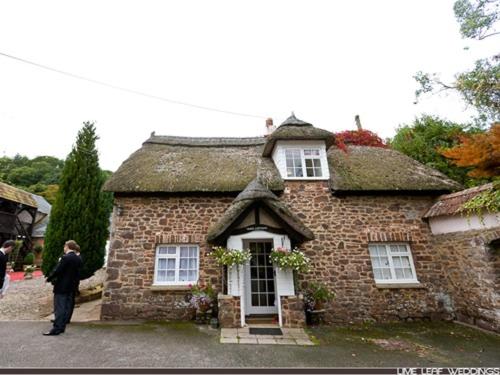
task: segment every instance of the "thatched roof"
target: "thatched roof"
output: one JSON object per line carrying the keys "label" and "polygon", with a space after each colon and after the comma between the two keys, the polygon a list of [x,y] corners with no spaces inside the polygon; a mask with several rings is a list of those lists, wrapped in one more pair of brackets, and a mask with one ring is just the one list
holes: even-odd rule
{"label": "thatched roof", "polygon": [[327,150],[334,142],[334,136],[332,132],[315,127],[311,124],[298,119],[297,119],[293,113],[289,118],[282,123],[275,131],[269,135],[263,151],[263,156],[267,157],[271,156],[276,141],[281,140],[325,140]]}
{"label": "thatched roof", "polygon": [[37,204],[31,194],[25,191],[9,185],[4,183],[0,182],[0,198],[1,198],[18,203],[24,204],[24,205],[36,208]]}
{"label": "thatched roof", "polygon": [[337,192],[348,191],[439,191],[444,192],[457,190],[461,188],[460,184],[448,178],[443,174],[397,151],[378,147],[360,146],[348,146],[348,153],[336,148],[331,148],[328,152],[328,159],[331,177],[330,181],[332,190]]}
{"label": "thatched roof", "polygon": [[441,196],[438,200],[427,212],[424,216],[424,218],[437,217],[435,216],[453,215],[458,214],[462,212],[462,206],[471,199],[483,192],[493,189],[493,183],[489,183],[483,185],[467,189],[454,193]]}
{"label": "thatched roof", "polygon": [[240,192],[259,174],[271,190],[280,192],[283,188],[283,182],[272,160],[261,157],[265,137],[245,138],[198,138],[155,136],[151,136],[140,149],[131,155],[119,168],[105,185],[106,190],[119,193],[124,192]]}
{"label": "thatched roof", "polygon": [[283,221],[286,227],[294,232],[295,237],[303,241],[314,239],[314,235],[300,220],[297,216],[293,214],[279,198],[269,190],[256,178],[248,184],[248,185],[236,198],[217,223],[210,228],[208,233],[207,240],[213,243],[219,240],[239,217],[245,213],[249,207],[256,203],[260,203],[264,205]]}

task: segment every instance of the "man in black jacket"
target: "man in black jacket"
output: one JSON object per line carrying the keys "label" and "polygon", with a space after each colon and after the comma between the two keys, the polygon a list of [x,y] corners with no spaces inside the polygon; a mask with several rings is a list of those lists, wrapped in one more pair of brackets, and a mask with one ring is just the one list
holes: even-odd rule
{"label": "man in black jacket", "polygon": [[6,267],[8,258],[7,256],[15,247],[15,241],[11,240],[8,240],[3,243],[2,248],[0,248],[0,291],[3,287],[3,286],[6,274]]}
{"label": "man in black jacket", "polygon": [[80,279],[80,270],[82,266],[81,258],[75,252],[78,247],[75,241],[70,240],[65,243],[63,256],[54,270],[47,278],[47,282],[53,282],[54,286],[53,292],[54,294],[54,313],[55,317],[53,327],[49,332],[44,333],[44,335],[58,335],[64,332],[70,313],[72,302],[72,297],[76,287]]}

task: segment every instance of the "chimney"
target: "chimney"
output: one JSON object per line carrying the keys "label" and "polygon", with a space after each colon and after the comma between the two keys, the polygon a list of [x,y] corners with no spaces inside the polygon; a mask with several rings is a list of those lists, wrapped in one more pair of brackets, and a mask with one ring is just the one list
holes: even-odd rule
{"label": "chimney", "polygon": [[275,129],[274,125],[273,124],[273,119],[271,118],[267,118],[266,121],[266,127],[267,135],[271,134]]}
{"label": "chimney", "polygon": [[358,131],[362,130],[362,124],[361,126],[360,116],[358,115],[355,116],[355,121]]}

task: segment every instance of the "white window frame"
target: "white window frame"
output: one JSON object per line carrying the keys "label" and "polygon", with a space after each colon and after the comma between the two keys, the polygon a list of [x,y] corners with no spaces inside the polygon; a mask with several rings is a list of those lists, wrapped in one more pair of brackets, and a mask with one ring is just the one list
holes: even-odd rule
{"label": "white window frame", "polygon": [[[322,153],[322,149],[319,147],[312,146],[310,147],[285,147],[283,150],[284,159],[285,167],[285,179],[295,180],[305,180],[303,179],[312,180],[325,180],[325,167],[323,162]],[[287,155],[287,151],[296,151],[300,152],[302,176],[288,176]],[[307,176],[306,159],[314,160],[315,159],[319,160],[320,164],[320,168],[322,176]],[[305,150],[317,151],[318,153],[317,157],[305,156]]]}
{"label": "white window frame", "polygon": [[[164,286],[189,285],[197,283],[199,279],[200,261],[200,256],[199,245],[193,244],[161,244],[157,246],[155,252],[155,261],[154,274],[153,285]],[[184,281],[179,281],[180,259],[180,247],[196,248],[197,269],[196,270],[196,280]],[[159,259],[175,259],[175,276],[174,281],[157,281],[157,274],[159,263]],[[166,248],[169,247],[176,248],[176,254],[159,254],[160,248]]]}
{"label": "white window frame", "polygon": [[[372,242],[368,244],[368,250],[374,278],[376,284],[419,284],[416,273],[414,262],[412,255],[410,246],[408,243],[394,242]],[[389,263],[389,267],[391,274],[391,279],[375,279],[375,273],[373,267],[373,262],[370,250],[371,245],[381,246],[385,246]],[[408,256],[413,277],[414,278],[408,279],[397,279],[396,276],[395,269],[393,261],[393,256],[402,256],[400,255]],[[405,246],[408,252],[402,253],[400,252],[396,253],[392,253],[390,247],[392,245]]]}

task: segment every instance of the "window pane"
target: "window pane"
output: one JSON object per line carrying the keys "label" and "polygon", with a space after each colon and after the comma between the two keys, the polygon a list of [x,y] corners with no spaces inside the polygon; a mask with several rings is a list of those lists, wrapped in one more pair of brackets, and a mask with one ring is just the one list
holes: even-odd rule
{"label": "window pane", "polygon": [[175,281],[175,271],[167,271],[167,274],[166,281]]}
{"label": "window pane", "polygon": [[404,279],[404,274],[402,269],[398,268],[395,269],[396,279]]}
{"label": "window pane", "polygon": [[314,169],[310,168],[306,168],[306,173],[307,177],[312,177],[316,176],[314,174]]}
{"label": "window pane", "polygon": [[398,255],[397,257],[393,257],[393,264],[395,268],[401,268],[402,266],[401,258]]}
{"label": "window pane", "polygon": [[252,294],[252,306],[259,306],[259,295],[257,294]]}
{"label": "window pane", "polygon": [[190,247],[189,250],[189,256],[192,258],[196,258],[197,256],[197,248],[195,247]]}
{"label": "window pane", "polygon": [[392,277],[390,270],[391,269],[382,269],[382,273],[383,279],[391,279]]}
{"label": "window pane", "polygon": [[168,254],[171,255],[175,255],[176,253],[177,248],[175,247],[168,247]]}
{"label": "window pane", "polygon": [[374,274],[374,278],[377,279],[382,279],[382,273],[381,269],[375,269],[377,268],[373,269]]}
{"label": "window pane", "polygon": [[158,259],[158,270],[165,270],[167,267],[167,259]]}
{"label": "window pane", "polygon": [[407,279],[412,279],[414,278],[411,268],[405,268],[403,269],[404,273],[404,278]]}
{"label": "window pane", "polygon": [[409,257],[405,256],[401,256],[403,257],[400,257],[402,262],[402,267],[406,268],[410,268],[410,262]]}
{"label": "window pane", "polygon": [[197,270],[192,270],[188,271],[188,281],[196,281],[197,279]]}
{"label": "window pane", "polygon": [[165,267],[169,270],[175,270],[175,259],[167,259],[167,267]]}
{"label": "window pane", "polygon": [[313,159],[313,164],[315,168],[321,168],[321,163],[320,159]]}
{"label": "window pane", "polygon": [[318,177],[322,177],[322,170],[319,168],[315,168],[314,171],[315,176]]}
{"label": "window pane", "polygon": [[313,168],[313,160],[311,159],[305,159],[305,162],[306,168]]}
{"label": "window pane", "polygon": [[188,259],[182,259],[181,257],[180,262],[180,269],[184,269],[184,270],[188,268]]}
{"label": "window pane", "polygon": [[168,254],[168,248],[164,247],[159,247],[158,250],[158,254],[161,255]]}
{"label": "window pane", "polygon": [[187,258],[189,255],[189,248],[187,247],[181,247],[180,250],[180,257],[185,258]]}
{"label": "window pane", "polygon": [[189,262],[189,269],[193,269],[196,270],[197,268],[197,259],[190,259]]}
{"label": "window pane", "polygon": [[179,273],[179,281],[188,281],[188,276],[187,271],[180,270]]}
{"label": "window pane", "polygon": [[303,177],[303,174],[301,166],[299,167],[298,167],[294,169],[295,173],[295,177]]}
{"label": "window pane", "polygon": [[389,258],[384,256],[379,258],[380,260],[381,267],[390,267],[389,260],[388,260]]}
{"label": "window pane", "polygon": [[293,167],[289,167],[291,168],[287,168],[287,177],[295,177],[294,175],[294,171]]}
{"label": "window pane", "polygon": [[162,281],[166,281],[166,271],[161,271],[161,270],[157,272],[157,281],[162,282]]}

